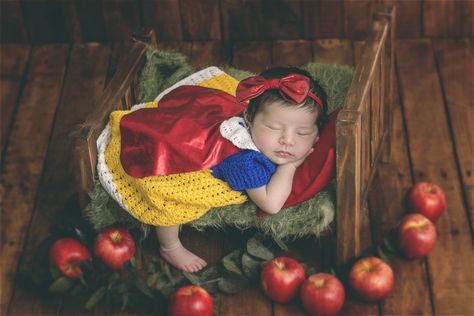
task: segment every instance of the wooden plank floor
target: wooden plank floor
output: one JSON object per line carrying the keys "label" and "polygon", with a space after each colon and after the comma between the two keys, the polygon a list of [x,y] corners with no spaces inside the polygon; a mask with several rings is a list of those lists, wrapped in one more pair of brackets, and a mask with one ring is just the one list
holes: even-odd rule
{"label": "wooden plank floor", "polygon": [[[364,244],[380,242],[387,231],[393,227],[405,212],[404,194],[415,181],[429,180],[439,184],[446,191],[448,210],[436,224],[439,234],[437,245],[427,259],[415,261],[396,259],[391,263],[395,273],[395,286],[391,295],[380,304],[366,304],[349,297],[341,314],[354,315],[474,315],[474,253],[473,244],[474,188],[474,94],[473,42],[467,39],[434,40],[399,40],[396,51],[396,93],[391,144],[393,160],[379,165],[370,196],[366,226],[370,233]],[[90,43],[70,45],[62,44],[36,46],[2,45],[0,53],[1,73],[1,207],[1,315],[86,315],[81,299],[62,300],[49,296],[31,297],[17,285],[16,273],[32,262],[31,253],[47,235],[49,226],[56,214],[66,209],[73,213],[78,208],[72,180],[71,147],[68,136],[71,127],[83,120],[111,76],[128,45]],[[172,43],[161,46],[176,49],[187,55],[193,64],[199,67],[229,63],[236,67],[257,71],[271,65],[299,65],[313,61],[355,65],[360,56],[361,43],[339,40],[289,41],[235,43],[227,48],[214,42]],[[304,311],[298,303],[287,305],[275,304],[265,298],[258,287],[254,285],[235,295],[217,295],[219,315],[305,315]],[[245,239],[238,233],[209,232],[205,234],[185,229],[183,242],[213,264],[224,254],[243,243]],[[333,261],[332,240],[326,238],[320,241],[303,240],[290,244],[295,256],[303,258],[318,268],[328,267]],[[114,314],[99,307],[93,314]],[[128,310],[119,315],[134,314]]]}

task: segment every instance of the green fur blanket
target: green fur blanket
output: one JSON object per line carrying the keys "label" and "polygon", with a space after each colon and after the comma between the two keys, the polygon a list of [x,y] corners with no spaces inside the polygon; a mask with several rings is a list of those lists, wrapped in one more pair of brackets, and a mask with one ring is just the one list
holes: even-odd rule
{"label": "green fur blanket", "polygon": [[[335,208],[335,181],[333,180],[326,188],[310,199],[295,206],[281,210],[278,214],[261,217],[256,216],[257,206],[250,201],[243,204],[210,209],[205,215],[189,224],[200,231],[210,227],[217,228],[224,228],[228,226],[232,226],[242,229],[255,228],[268,235],[279,240],[287,240],[309,235],[318,235],[330,225],[334,218]],[[147,53],[147,61],[141,74],[139,100],[141,102],[151,101],[161,92],[175,83],[195,72],[184,56],[178,53],[150,49]],[[88,207],[87,213],[92,224],[98,230],[111,225],[120,224],[128,227],[137,226],[146,231],[148,227],[140,223],[119,207],[105,191],[97,180],[94,189],[90,192],[91,202]],[[342,105],[352,77],[353,70],[347,66],[311,63],[301,67],[310,72],[325,90],[328,96],[328,108],[330,113]],[[221,65],[222,70],[235,78],[239,80],[252,75],[252,73]]]}

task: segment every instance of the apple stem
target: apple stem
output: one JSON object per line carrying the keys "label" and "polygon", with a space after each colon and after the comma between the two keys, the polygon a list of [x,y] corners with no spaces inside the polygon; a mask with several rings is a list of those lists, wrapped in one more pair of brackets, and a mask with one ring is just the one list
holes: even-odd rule
{"label": "apple stem", "polygon": [[211,283],[217,282],[223,279],[220,277],[218,278],[213,279],[203,282],[198,282],[197,285],[199,285],[199,286]]}

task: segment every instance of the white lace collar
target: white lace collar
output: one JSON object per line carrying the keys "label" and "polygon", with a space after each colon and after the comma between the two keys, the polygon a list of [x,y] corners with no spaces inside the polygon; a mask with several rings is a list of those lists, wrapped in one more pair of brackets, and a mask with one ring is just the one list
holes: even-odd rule
{"label": "white lace collar", "polygon": [[241,149],[249,149],[259,151],[255,145],[248,130],[247,126],[243,118],[238,116],[234,116],[221,123],[220,128],[220,132],[222,136],[230,141],[237,147]]}

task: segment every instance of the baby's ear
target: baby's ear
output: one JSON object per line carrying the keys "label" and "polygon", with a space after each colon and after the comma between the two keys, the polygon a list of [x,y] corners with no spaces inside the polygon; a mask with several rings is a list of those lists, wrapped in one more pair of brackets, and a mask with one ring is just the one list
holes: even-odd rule
{"label": "baby's ear", "polygon": [[246,125],[249,126],[251,125],[249,113],[248,115],[248,112],[246,108],[243,113],[243,118],[245,122]]}
{"label": "baby's ear", "polygon": [[319,139],[319,135],[317,135],[314,140],[313,145],[316,144]]}

